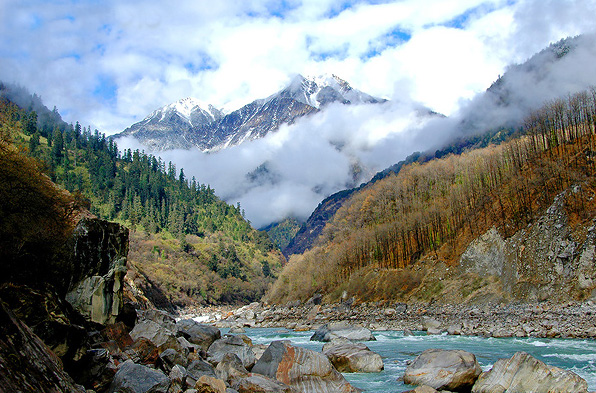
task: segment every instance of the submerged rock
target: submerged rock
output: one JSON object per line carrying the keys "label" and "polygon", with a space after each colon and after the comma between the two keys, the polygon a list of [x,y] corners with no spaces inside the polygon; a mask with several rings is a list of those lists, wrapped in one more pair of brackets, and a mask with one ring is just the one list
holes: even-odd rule
{"label": "submerged rock", "polygon": [[482,371],[474,355],[468,352],[461,350],[428,349],[423,352],[407,367],[404,376],[404,382],[413,385],[427,385],[438,390],[461,391],[469,391]]}
{"label": "submerged rock", "polygon": [[573,372],[550,366],[524,352],[516,352],[511,359],[501,359],[496,362],[491,370],[480,375],[472,390],[473,393],[492,393],[496,392],[503,393],[523,392],[544,393],[556,392],[561,393],[587,393],[587,382]]}

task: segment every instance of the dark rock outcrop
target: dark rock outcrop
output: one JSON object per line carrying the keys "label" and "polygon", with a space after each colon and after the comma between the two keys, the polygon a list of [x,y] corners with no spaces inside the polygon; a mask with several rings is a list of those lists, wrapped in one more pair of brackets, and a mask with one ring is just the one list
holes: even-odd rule
{"label": "dark rock outcrop", "polygon": [[35,289],[20,285],[4,284],[0,289],[0,297],[17,316],[22,321],[58,356],[61,358],[67,370],[72,370],[74,366],[86,353],[90,346],[87,330],[92,330],[95,326],[86,326],[86,320],[71,308],[68,303],[60,299],[56,292],[49,285],[45,288]]}
{"label": "dark rock outcrop", "polygon": [[64,371],[60,360],[23,322],[19,321],[15,315],[6,304],[0,301],[0,383],[1,391],[12,392],[28,391],[33,392],[61,392],[84,393],[85,389],[76,385],[70,376]]}
{"label": "dark rock outcrop", "polygon": [[91,321],[102,324],[115,322],[123,305],[123,280],[126,273],[126,263],[128,251],[128,229],[118,224],[96,219],[83,218],[74,229],[71,242],[72,256],[72,274],[65,279],[65,286],[67,290],[66,299],[83,315]]}

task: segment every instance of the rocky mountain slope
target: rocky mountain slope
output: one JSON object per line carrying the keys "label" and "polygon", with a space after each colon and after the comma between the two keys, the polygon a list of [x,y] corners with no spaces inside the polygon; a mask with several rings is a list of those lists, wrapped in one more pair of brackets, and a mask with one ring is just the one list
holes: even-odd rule
{"label": "rocky mountain slope", "polygon": [[201,127],[218,120],[223,117],[223,113],[212,105],[204,103],[194,98],[189,97],[163,107],[154,111],[143,120],[132,125],[119,135],[124,136],[132,136],[152,150],[163,150],[181,148],[188,148],[190,143],[186,135],[195,127]]}
{"label": "rocky mountain slope", "polygon": [[159,109],[155,111],[142,121],[134,124],[113,138],[131,136],[150,149],[156,151],[182,148],[184,149],[197,148],[202,151],[215,151],[262,137],[268,133],[277,129],[283,124],[291,124],[299,118],[316,112],[333,103],[348,104],[367,104],[384,103],[384,99],[376,98],[351,87],[349,83],[334,75],[328,75],[306,78],[298,74],[288,86],[267,98],[255,100],[239,109],[226,114],[212,106],[191,98],[187,98]]}

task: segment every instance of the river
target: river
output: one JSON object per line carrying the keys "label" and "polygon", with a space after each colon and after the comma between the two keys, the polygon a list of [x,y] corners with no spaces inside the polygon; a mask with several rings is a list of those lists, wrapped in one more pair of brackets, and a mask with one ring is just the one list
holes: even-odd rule
{"label": "river", "polygon": [[[526,338],[486,338],[470,336],[428,336],[423,332],[415,332],[415,336],[404,336],[401,331],[377,331],[373,333],[378,341],[365,342],[370,349],[380,354],[384,362],[385,370],[380,373],[363,373],[343,374],[351,384],[368,392],[403,392],[413,388],[398,380],[403,375],[408,361],[412,360],[423,351],[429,348],[454,349],[462,349],[475,354],[483,370],[488,371],[498,358],[510,358],[515,352],[524,351],[550,365],[570,370],[578,374],[588,382],[589,390],[596,390],[596,340],[588,339],[548,339]],[[255,344],[267,344],[275,340],[290,340],[294,345],[320,351],[324,343],[310,341],[313,331],[298,332],[275,328],[255,328],[246,330],[246,335],[250,337]],[[223,334],[229,329],[222,329]]]}

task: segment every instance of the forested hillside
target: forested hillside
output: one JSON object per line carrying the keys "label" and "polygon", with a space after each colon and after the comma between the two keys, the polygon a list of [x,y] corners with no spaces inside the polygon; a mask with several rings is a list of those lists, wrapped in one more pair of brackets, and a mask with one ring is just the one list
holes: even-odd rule
{"label": "forested hillside", "polygon": [[[505,239],[529,225],[552,204],[555,196],[566,190],[573,189],[565,196],[568,213],[577,223],[592,219],[596,211],[593,199],[596,183],[594,157],[596,106],[596,90],[592,89],[562,100],[553,101],[526,118],[520,137],[505,143],[433,160],[424,164],[414,163],[403,166],[397,175],[391,175],[357,192],[342,206],[328,223],[313,249],[292,257],[268,297],[271,301],[280,302],[297,298],[306,299],[316,292],[327,294],[329,300],[338,300],[345,289],[365,300],[392,299],[407,300],[422,283],[425,269],[432,269],[432,264],[421,267],[421,261],[441,261],[445,267],[457,267],[459,258],[471,241],[495,226]],[[436,286],[429,291],[439,293],[443,285],[437,277]]]}
{"label": "forested hillside", "polygon": [[[15,148],[37,160],[39,170],[47,174],[50,179],[74,195],[79,202],[99,217],[120,222],[132,229],[129,261],[138,268],[140,277],[148,280],[166,294],[169,300],[177,304],[187,304],[192,302],[225,303],[247,302],[259,299],[273,280],[275,273],[281,266],[283,258],[266,235],[253,229],[243,217],[240,206],[230,206],[216,197],[213,189],[185,176],[182,168],[178,170],[173,163],[164,163],[160,158],[137,151],[119,151],[115,143],[96,130],[76,124],[68,125],[62,121],[57,111],[42,111],[44,115],[40,117],[34,109],[41,102],[37,96],[26,97],[22,91],[16,91],[13,87],[2,85],[0,108],[3,130],[10,134]],[[25,108],[15,105],[13,101],[19,101]]]}

